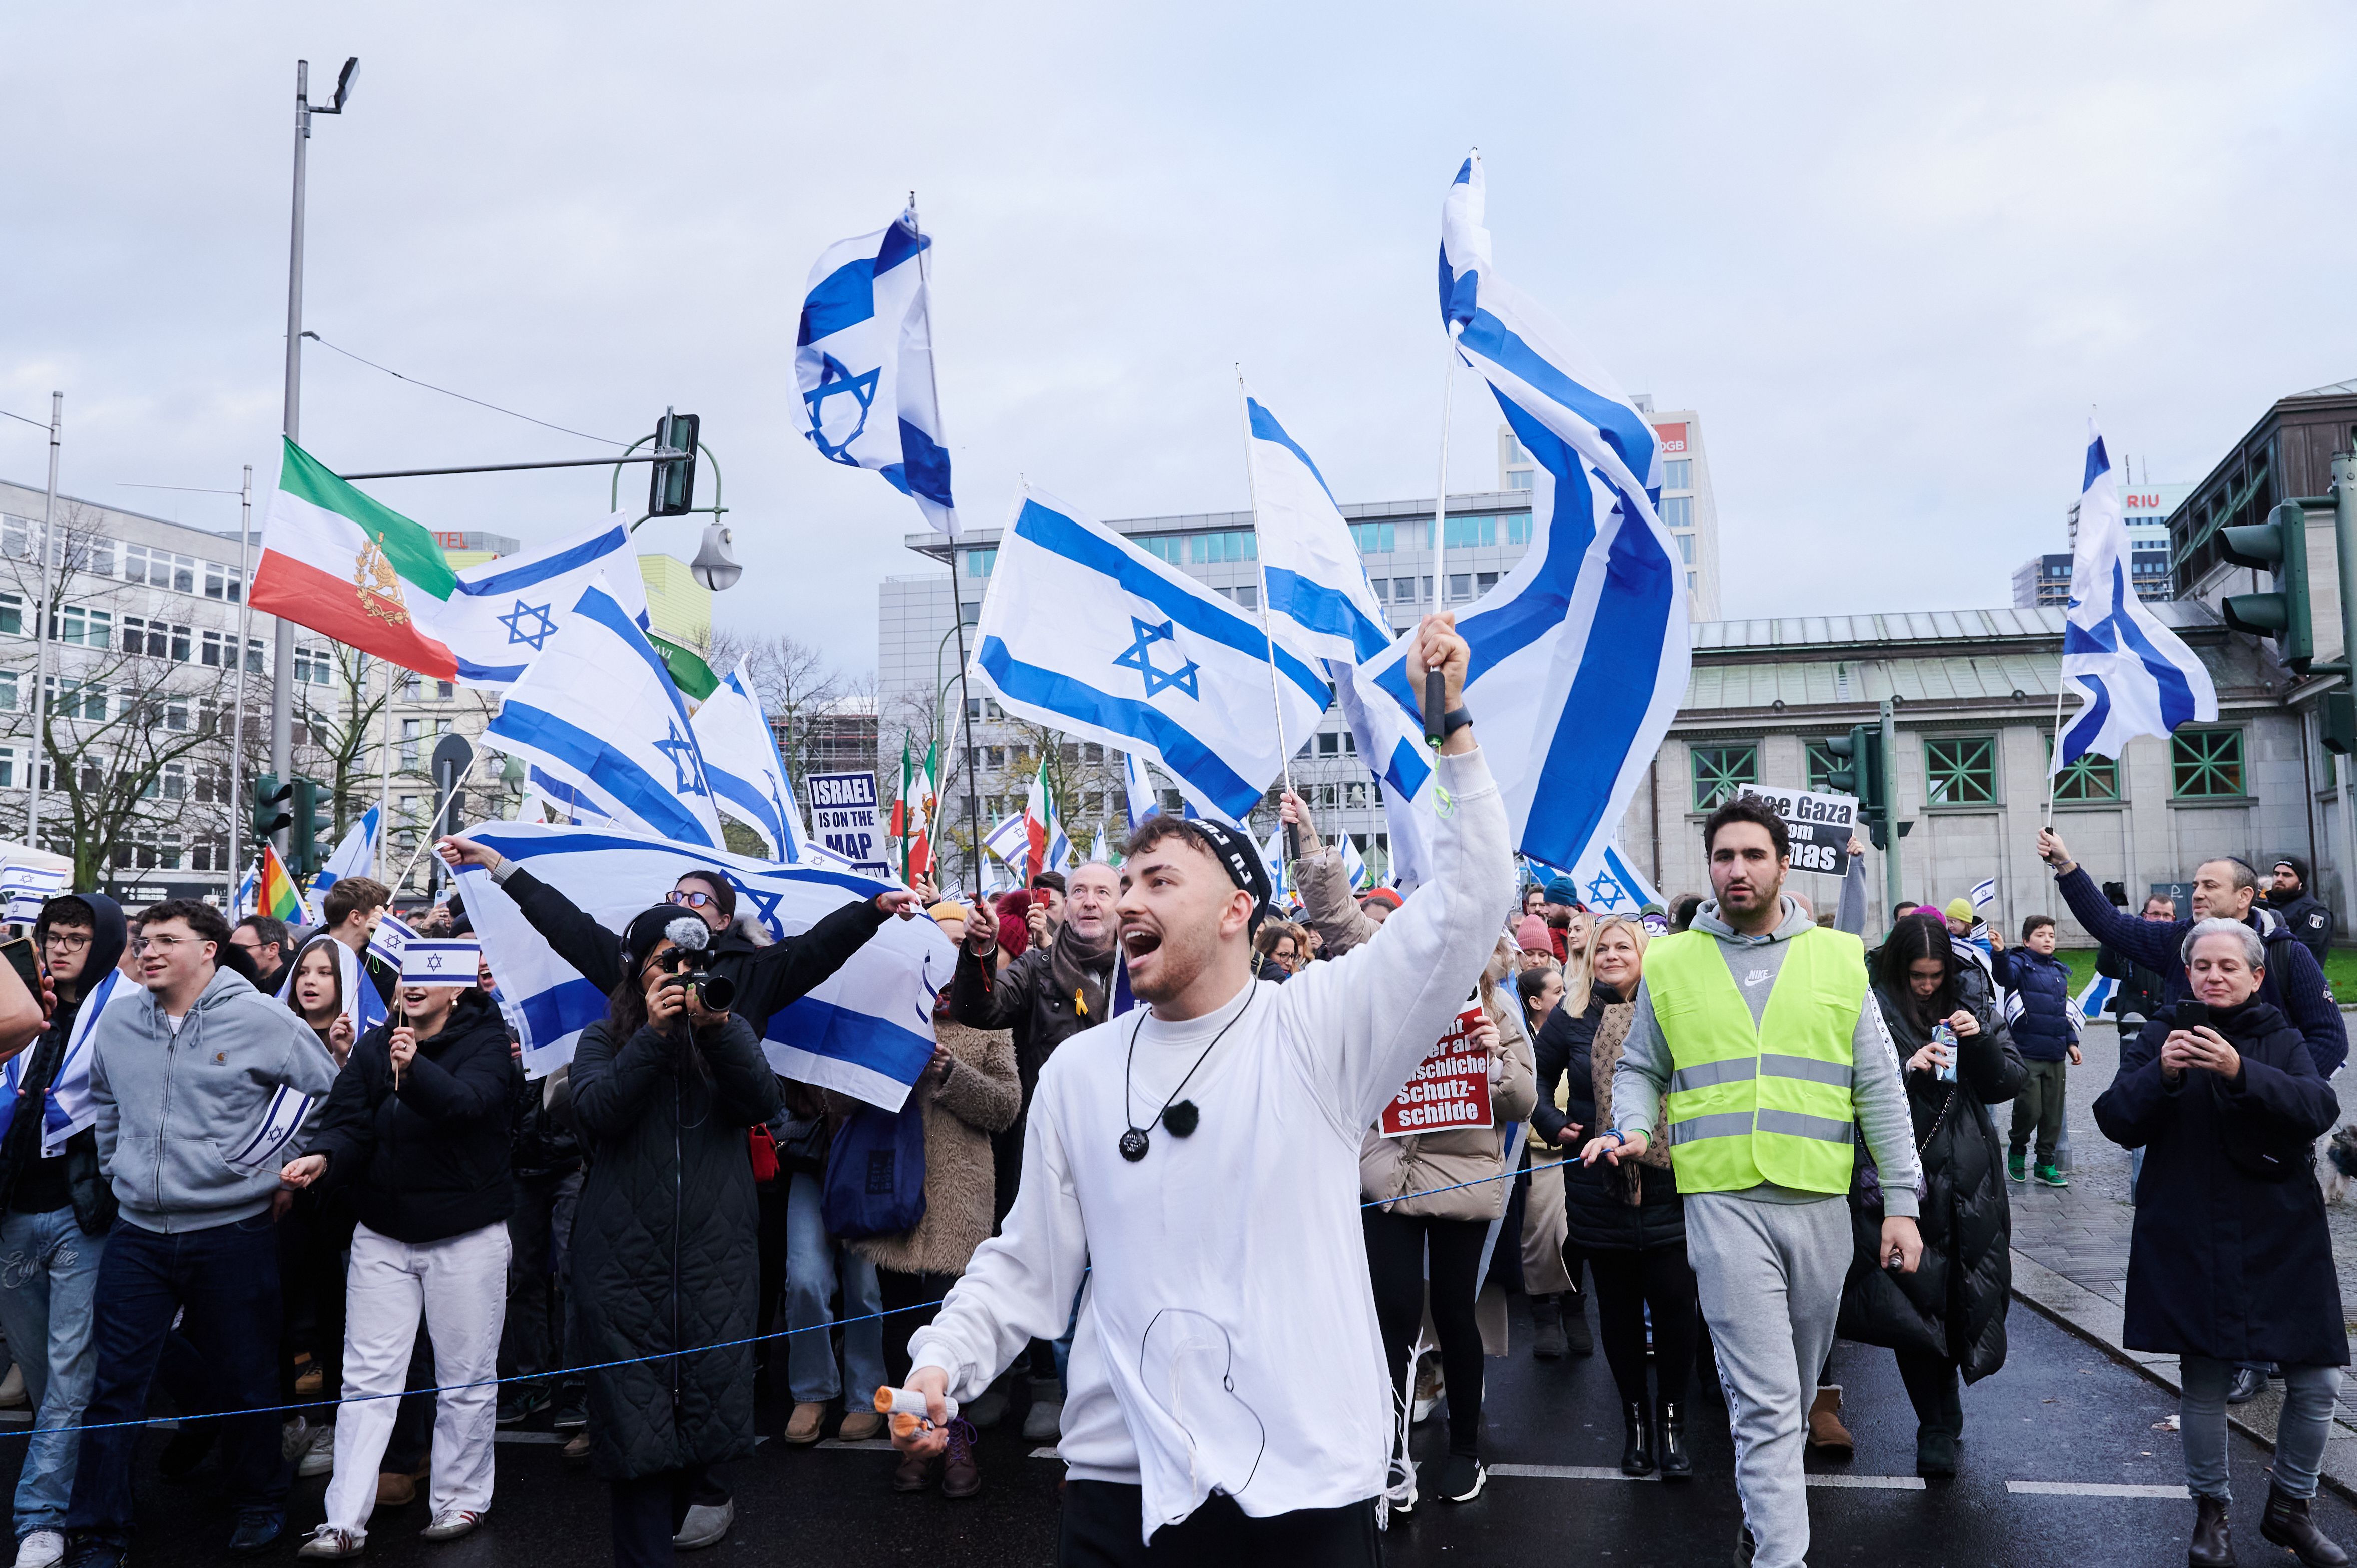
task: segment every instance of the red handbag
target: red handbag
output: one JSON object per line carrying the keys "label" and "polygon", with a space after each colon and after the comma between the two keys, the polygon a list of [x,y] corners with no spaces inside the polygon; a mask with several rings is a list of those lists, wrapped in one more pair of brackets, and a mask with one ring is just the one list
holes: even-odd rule
{"label": "red handbag", "polygon": [[758,1183],[765,1184],[775,1180],[780,1169],[777,1144],[769,1126],[765,1122],[748,1128],[748,1150],[752,1172]]}

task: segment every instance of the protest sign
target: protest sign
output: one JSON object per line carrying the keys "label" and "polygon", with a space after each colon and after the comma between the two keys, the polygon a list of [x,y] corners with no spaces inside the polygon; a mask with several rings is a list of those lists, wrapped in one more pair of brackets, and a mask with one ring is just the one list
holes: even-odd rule
{"label": "protest sign", "polygon": [[824,848],[853,864],[853,869],[861,874],[884,878],[891,877],[874,776],[868,773],[809,774],[806,782],[813,815],[813,838]]}
{"label": "protest sign", "polygon": [[1857,831],[1857,800],[1854,797],[1748,783],[1739,792],[1763,800],[1784,821],[1791,838],[1792,868],[1840,876],[1847,872],[1846,845]]}
{"label": "protest sign", "polygon": [[1379,1125],[1384,1137],[1493,1126],[1487,1052],[1469,1038],[1485,1020],[1478,1002],[1467,1005],[1410,1077],[1401,1093],[1382,1111]]}

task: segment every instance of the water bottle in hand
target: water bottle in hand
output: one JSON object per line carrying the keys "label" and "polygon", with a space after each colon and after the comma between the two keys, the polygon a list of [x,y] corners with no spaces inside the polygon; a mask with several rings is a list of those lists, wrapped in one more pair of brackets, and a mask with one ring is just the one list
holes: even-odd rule
{"label": "water bottle in hand", "polygon": [[1943,1081],[1954,1081],[1957,1076],[1955,1064],[1957,1037],[1952,1026],[1943,1020],[1933,1026],[1930,1039],[1939,1061],[1935,1070],[1935,1079]]}

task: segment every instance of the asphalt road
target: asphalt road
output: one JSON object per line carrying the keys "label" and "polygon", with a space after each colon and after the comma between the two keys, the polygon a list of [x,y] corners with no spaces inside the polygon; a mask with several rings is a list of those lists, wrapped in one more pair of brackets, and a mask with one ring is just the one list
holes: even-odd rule
{"label": "asphalt road", "polygon": [[[2190,1520],[2170,1396],[2025,1307],[2015,1305],[2009,1365],[1965,1393],[1966,1432],[1959,1478],[1925,1485],[1912,1476],[1913,1421],[1888,1352],[1844,1344],[1835,1357],[1858,1453],[1848,1465],[1813,1465],[1813,1565],[2025,1565],[2180,1563]],[[1482,1498],[1461,1507],[1427,1502],[1390,1535],[1390,1562],[1414,1565],[1521,1561],[1716,1564],[1727,1561],[1738,1521],[1725,1418],[1716,1404],[1698,1401],[1693,1443],[1699,1476],[1681,1487],[1618,1477],[1620,1431],[1610,1380],[1600,1357],[1539,1364],[1523,1354],[1489,1363],[1486,1459],[1498,1468]],[[1010,1426],[983,1434],[984,1495],[964,1502],[888,1492],[892,1455],[883,1447],[789,1449],[774,1438],[721,1475],[737,1498],[738,1522],[726,1542],[686,1560],[709,1568],[786,1561],[844,1568],[916,1563],[1036,1565],[1053,1562],[1059,1466]],[[608,1563],[605,1499],[596,1481],[565,1466],[550,1434],[527,1429],[501,1434],[496,1502],[485,1528],[460,1542],[430,1546],[415,1538],[427,1520],[423,1502],[373,1520],[368,1561],[426,1568],[563,1568]],[[230,1520],[210,1463],[188,1485],[168,1486],[155,1475],[156,1434],[142,1446],[137,1563],[219,1565]],[[2266,1488],[2265,1451],[2238,1435],[2233,1439],[2237,1528],[2244,1563],[2291,1561],[2257,1538]],[[2343,1542],[2357,1544],[2357,1511],[2329,1493],[2319,1498],[2319,1520]],[[290,1523],[298,1531],[320,1520],[324,1479],[296,1483]],[[1444,1442],[1437,1422],[1418,1430],[1417,1449],[1437,1466]],[[0,1438],[0,1466],[12,1481],[23,1444]],[[777,1433],[785,1411],[764,1407],[764,1431]],[[292,1562],[293,1530],[275,1560]]]}

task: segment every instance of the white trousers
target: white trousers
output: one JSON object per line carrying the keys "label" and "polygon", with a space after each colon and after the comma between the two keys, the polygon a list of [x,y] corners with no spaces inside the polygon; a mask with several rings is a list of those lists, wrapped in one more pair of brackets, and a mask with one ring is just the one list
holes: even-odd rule
{"label": "white trousers", "polygon": [[501,1335],[511,1242],[504,1222],[421,1245],[396,1241],[361,1224],[354,1233],[348,1273],[348,1320],[343,1368],[344,1401],[338,1413],[334,1473],[326,1496],[327,1522],[363,1536],[378,1493],[378,1468],[391,1436],[422,1313],[431,1333],[438,1388],[431,1455],[431,1510],[435,1517],[455,1510],[488,1511],[493,1489],[497,1355]]}

